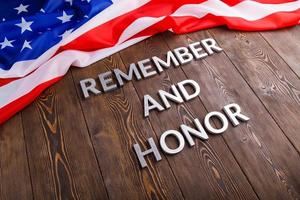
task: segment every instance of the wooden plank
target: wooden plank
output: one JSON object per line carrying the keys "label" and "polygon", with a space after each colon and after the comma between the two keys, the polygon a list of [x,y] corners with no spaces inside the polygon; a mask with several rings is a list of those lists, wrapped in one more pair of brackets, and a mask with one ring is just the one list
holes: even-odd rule
{"label": "wooden plank", "polygon": [[[198,82],[202,88],[201,98],[205,106],[209,110],[219,110],[225,105],[233,102],[238,103],[241,107],[243,112],[249,116],[251,120],[234,128],[230,127],[227,132],[223,136],[232,152],[250,181],[260,199],[295,199],[299,198],[300,190],[300,164],[299,155],[288,140],[251,89],[224,53],[220,53],[204,59],[200,61],[195,61],[182,67],[188,77]],[[233,32],[222,31],[219,35],[219,30],[215,30],[216,34],[214,36],[226,53],[229,53],[229,49],[236,48],[235,54],[230,54],[233,60],[242,55],[247,55],[243,48],[233,41],[238,36]],[[202,31],[195,33],[181,36],[165,35],[168,45],[172,48],[180,46],[185,46],[193,41],[197,41],[209,37],[206,31]],[[250,67],[243,61],[239,66],[244,65]],[[254,73],[252,68],[248,68],[249,72]],[[269,77],[265,76],[265,80],[268,81]]]}
{"label": "wooden plank", "polygon": [[[151,137],[155,139],[155,135],[148,121],[143,119],[141,115],[142,111],[140,106],[141,104],[136,94],[132,84],[126,84],[123,88],[110,93],[94,96],[88,99],[83,99],[78,85],[78,94],[80,94],[82,105],[95,149],[96,151],[110,199],[182,199],[183,197],[171,170],[165,159],[154,166],[149,160],[153,160],[152,156],[147,158],[149,165],[147,169],[141,170],[133,149],[133,144],[138,143],[146,149],[146,138]],[[105,59],[84,70],[73,70],[74,79],[76,83],[85,78],[96,78],[99,73],[110,70],[117,67],[124,70],[124,67],[119,57],[116,53],[115,55]]]}
{"label": "wooden plank", "polygon": [[56,199],[56,194],[54,185],[50,159],[46,140],[44,136],[44,131],[40,121],[38,111],[36,108],[35,102],[22,111],[25,140],[27,145],[28,156],[28,160],[31,172],[31,177],[33,185],[33,191],[35,199],[39,199],[41,198],[47,200]]}
{"label": "wooden plank", "polygon": [[[99,169],[81,109],[70,72],[65,78],[53,87],[44,92],[34,104],[24,112],[24,118],[26,118],[24,125],[27,135],[28,146],[30,146],[30,157],[31,173],[33,177],[35,199],[54,199],[54,197],[58,199],[107,199],[107,195]],[[40,119],[40,123],[29,123],[38,118]]]}
{"label": "wooden plank", "polygon": [[293,70],[297,75],[299,78],[300,76],[300,57],[298,56],[300,53],[300,26],[296,26],[294,27],[278,30],[276,32],[272,31],[265,32],[261,32],[261,34],[273,48],[284,60]]}
{"label": "wooden plank", "polygon": [[[222,137],[212,137],[210,140],[205,142],[198,140],[196,146],[192,148],[185,148],[179,155],[166,157],[169,161],[186,199],[256,199],[256,196],[223,140]],[[190,102],[172,107],[166,111],[159,113],[151,113],[149,119],[155,131],[160,134],[169,129],[178,129],[180,124],[184,123],[190,125],[195,117],[203,117],[207,112],[198,98],[194,100]],[[150,78],[139,81],[133,81],[141,100],[146,93],[156,98],[159,89],[168,89],[172,83],[176,83],[187,78],[179,68],[173,68],[168,71]],[[120,53],[125,65],[127,66],[140,60],[148,58],[152,56],[161,56],[169,50],[163,40],[158,36],[149,39],[124,50]],[[142,104],[137,106],[142,108]]]}
{"label": "wooden plank", "polygon": [[[243,33],[235,32],[234,34],[228,31],[224,31],[219,29],[214,29],[212,32],[218,39],[222,47],[226,48],[226,53],[240,72],[275,120],[298,151],[300,153],[300,136],[299,132],[300,128],[300,79],[293,73],[289,67],[267,43],[258,33]],[[275,32],[273,37],[277,37]]]}
{"label": "wooden plank", "polygon": [[26,200],[28,199],[32,199],[32,190],[28,165],[26,153],[26,149],[22,127],[21,113],[16,115],[4,124],[0,126],[0,199],[4,200],[9,199],[22,199]]}

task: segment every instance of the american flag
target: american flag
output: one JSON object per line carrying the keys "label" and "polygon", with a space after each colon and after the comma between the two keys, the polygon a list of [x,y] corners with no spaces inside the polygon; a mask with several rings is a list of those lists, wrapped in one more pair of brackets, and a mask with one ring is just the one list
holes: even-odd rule
{"label": "american flag", "polygon": [[71,66],[84,67],[153,35],[168,30],[179,34],[217,26],[224,25],[232,29],[251,31],[276,29],[299,24],[300,16],[300,0],[295,0],[201,0],[88,0],[21,0],[7,1],[1,0],[0,7],[0,124],[8,119],[33,101],[42,91],[62,78]]}

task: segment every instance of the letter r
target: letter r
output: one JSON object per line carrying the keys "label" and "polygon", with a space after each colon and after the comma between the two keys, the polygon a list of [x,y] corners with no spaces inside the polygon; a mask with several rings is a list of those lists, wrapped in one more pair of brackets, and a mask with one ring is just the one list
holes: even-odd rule
{"label": "letter r", "polygon": [[239,125],[239,123],[238,118],[241,121],[246,121],[250,120],[250,118],[242,114],[241,113],[241,109],[239,105],[235,103],[231,103],[233,104],[225,105],[223,109],[226,114],[230,120],[234,127],[235,126]]}
{"label": "letter r", "polygon": [[[98,94],[102,92],[97,89],[96,88],[96,83],[94,79],[90,78],[82,80],[81,79],[80,84],[81,88],[85,98],[87,98],[91,95],[89,95],[89,91],[95,94]],[[87,85],[88,84],[90,85]]]}

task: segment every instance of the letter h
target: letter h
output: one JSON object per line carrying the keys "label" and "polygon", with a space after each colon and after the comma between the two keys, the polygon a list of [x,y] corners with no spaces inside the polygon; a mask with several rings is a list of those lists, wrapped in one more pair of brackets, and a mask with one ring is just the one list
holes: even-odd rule
{"label": "letter h", "polygon": [[142,168],[146,167],[147,165],[146,161],[144,157],[149,154],[153,153],[155,157],[156,161],[160,161],[162,159],[157,147],[152,137],[151,137],[147,139],[147,140],[150,146],[150,149],[147,150],[142,152],[141,148],[139,144],[134,144],[134,149],[139,161]]}

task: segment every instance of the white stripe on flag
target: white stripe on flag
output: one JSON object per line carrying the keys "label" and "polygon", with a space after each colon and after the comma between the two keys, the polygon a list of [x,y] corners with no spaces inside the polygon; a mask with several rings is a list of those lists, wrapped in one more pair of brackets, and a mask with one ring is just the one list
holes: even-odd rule
{"label": "white stripe on flag", "polygon": [[175,17],[186,16],[191,16],[201,18],[208,14],[212,14],[216,16],[233,17],[237,17],[242,18],[249,21],[253,21],[261,19],[271,14],[278,12],[283,12],[294,11],[300,8],[300,0],[297,1],[279,4],[265,4],[259,3],[255,1],[251,1],[247,0],[235,5],[236,6],[230,6],[221,1],[209,0],[199,4],[188,4],[181,7],[171,15]]}

